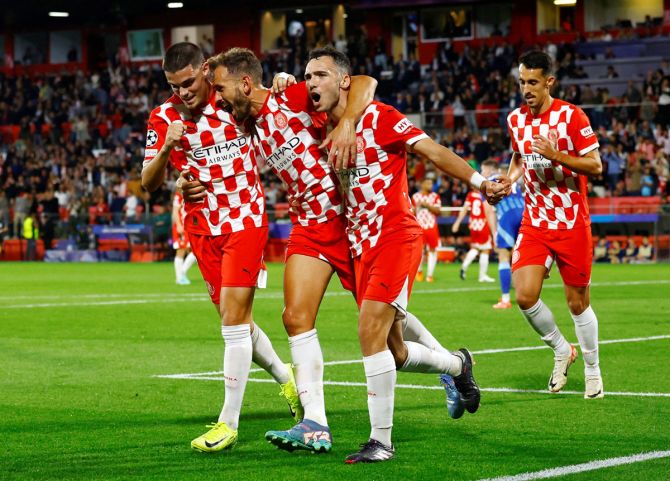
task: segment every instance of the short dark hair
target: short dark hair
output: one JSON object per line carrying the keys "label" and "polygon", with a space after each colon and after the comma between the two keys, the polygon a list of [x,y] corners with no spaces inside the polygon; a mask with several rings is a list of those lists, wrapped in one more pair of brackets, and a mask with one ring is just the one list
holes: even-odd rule
{"label": "short dark hair", "polygon": [[190,42],[180,42],[173,45],[166,51],[162,66],[163,70],[167,72],[174,73],[190,65],[194,68],[198,68],[204,63],[204,56],[200,47]]}
{"label": "short dark hair", "polygon": [[553,73],[553,63],[551,57],[546,53],[540,50],[534,50],[524,53],[519,59],[519,64],[523,64],[527,69],[541,69],[545,76]]}
{"label": "short dark hair", "polygon": [[483,167],[488,167],[494,169],[498,169],[499,167],[498,163],[495,161],[490,159],[486,159],[488,160],[483,161],[481,165]]}
{"label": "short dark hair", "polygon": [[263,69],[259,60],[251,50],[244,48],[235,47],[208,59],[209,68],[211,73],[220,66],[225,67],[229,73],[236,75],[249,75],[254,83],[259,86],[262,83]]}
{"label": "short dark hair", "polygon": [[309,60],[317,59],[321,57],[326,56],[331,57],[336,65],[343,73],[347,74],[351,74],[351,64],[348,57],[343,53],[331,46],[326,46],[326,47],[314,49],[310,51],[309,56]]}

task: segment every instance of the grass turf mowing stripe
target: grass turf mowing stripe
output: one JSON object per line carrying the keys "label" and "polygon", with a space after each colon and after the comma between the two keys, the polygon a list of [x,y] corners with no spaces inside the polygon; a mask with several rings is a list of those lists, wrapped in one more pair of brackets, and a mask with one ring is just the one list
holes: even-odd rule
{"label": "grass turf mowing stripe", "polygon": [[[135,297],[139,296],[150,297],[146,299],[121,299],[114,301],[97,301],[49,303],[13,304],[0,307],[7,309],[64,307],[87,306],[98,306],[176,302],[183,302],[199,300],[209,300],[206,295],[190,293],[180,294],[162,294],[152,293],[150,294],[135,294],[121,295],[117,294],[83,295],[74,295],[75,298],[89,297],[102,299],[110,297],[130,296]],[[473,287],[414,290],[412,295],[490,291],[499,291],[499,287],[495,286],[488,287]],[[659,285],[670,284],[670,280],[655,280],[625,281],[592,283],[590,287],[634,286],[639,285]],[[284,295],[280,292],[262,292],[255,295],[255,299],[281,299]],[[352,295],[347,291],[325,292],[325,297],[344,296]],[[563,284],[545,284],[542,288],[549,289],[564,288]],[[0,297],[0,302],[4,300],[15,300],[22,297]],[[43,298],[67,298],[67,296],[59,297],[51,296]],[[32,296],[32,300],[41,298],[38,296]]]}
{"label": "grass turf mowing stripe", "polygon": [[653,451],[627,456],[612,458],[573,465],[547,469],[539,471],[499,477],[482,479],[477,481],[528,481],[544,479],[574,474],[641,462],[670,457],[670,451]]}

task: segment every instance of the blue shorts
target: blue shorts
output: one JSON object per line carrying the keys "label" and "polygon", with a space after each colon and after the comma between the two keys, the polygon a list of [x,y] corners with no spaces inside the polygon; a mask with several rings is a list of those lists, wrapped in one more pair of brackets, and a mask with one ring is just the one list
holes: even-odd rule
{"label": "blue shorts", "polygon": [[523,217],[523,209],[511,209],[503,214],[501,218],[498,219],[497,233],[495,243],[497,248],[505,248],[510,249],[514,247]]}

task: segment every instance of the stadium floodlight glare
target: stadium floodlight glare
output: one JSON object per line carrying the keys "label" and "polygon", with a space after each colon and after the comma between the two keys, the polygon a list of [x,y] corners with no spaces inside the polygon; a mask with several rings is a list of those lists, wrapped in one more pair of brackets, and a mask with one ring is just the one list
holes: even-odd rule
{"label": "stadium floodlight glare", "polygon": [[577,2],[577,0],[554,0],[554,5],[559,6],[575,6]]}
{"label": "stadium floodlight glare", "polygon": [[168,8],[172,9],[181,8],[183,7],[183,3],[181,2],[169,2],[167,5]]}
{"label": "stadium floodlight glare", "polygon": [[47,14],[51,17],[61,17],[66,18],[64,17],[69,17],[69,12],[53,11],[51,11]]}
{"label": "stadium floodlight glare", "polygon": [[303,13],[303,9],[299,8],[295,10],[296,14],[301,14]]}

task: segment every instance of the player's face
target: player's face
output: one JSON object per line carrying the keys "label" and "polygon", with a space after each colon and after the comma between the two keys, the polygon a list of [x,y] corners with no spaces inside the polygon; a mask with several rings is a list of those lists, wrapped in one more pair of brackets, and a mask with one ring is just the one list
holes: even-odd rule
{"label": "player's face", "polygon": [[337,67],[331,56],[324,56],[310,60],[306,67],[305,78],[310,97],[317,112],[330,112],[338,103],[340,99],[340,88],[348,88],[350,81],[350,76],[341,72]]}
{"label": "player's face", "polygon": [[251,112],[251,99],[244,93],[251,90],[247,89],[248,77],[240,77],[232,74],[223,66],[218,66],[214,71],[212,77],[212,85],[215,90],[224,110],[228,112],[234,117],[237,122],[242,122],[248,118]]}
{"label": "player's face", "polygon": [[519,65],[519,86],[523,97],[531,109],[540,108],[545,101],[549,96],[549,92],[556,78],[551,75],[545,75],[542,70],[538,68],[530,69],[523,64]]}
{"label": "player's face", "polygon": [[428,193],[432,191],[433,187],[433,180],[431,179],[426,179],[422,181],[421,186],[423,192]]}
{"label": "player's face", "polygon": [[194,68],[191,64],[176,72],[165,72],[166,79],[172,90],[184,103],[190,109],[194,109],[205,104],[209,98],[210,90],[210,85],[206,78],[208,69],[206,61],[200,68]]}

